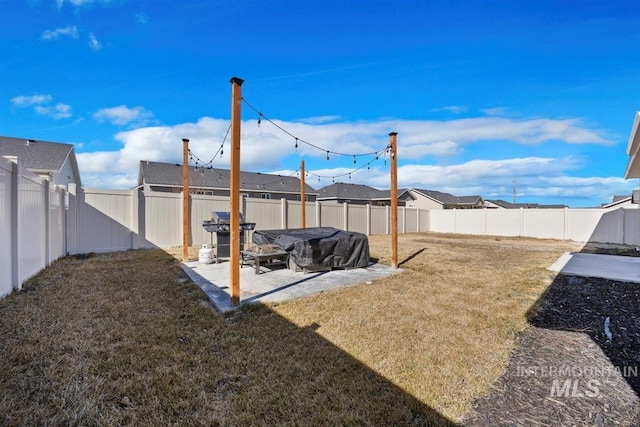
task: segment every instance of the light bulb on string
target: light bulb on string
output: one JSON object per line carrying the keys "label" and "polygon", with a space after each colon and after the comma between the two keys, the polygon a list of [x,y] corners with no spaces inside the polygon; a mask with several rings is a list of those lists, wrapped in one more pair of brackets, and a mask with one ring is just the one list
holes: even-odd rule
{"label": "light bulb on string", "polygon": [[258,118],[257,124],[259,128],[261,124],[261,113]]}
{"label": "light bulb on string", "polygon": [[356,164],[356,155],[354,155],[353,158],[353,163]]}
{"label": "light bulb on string", "polygon": [[298,139],[296,136],[295,141],[295,148],[297,151],[298,145]]}

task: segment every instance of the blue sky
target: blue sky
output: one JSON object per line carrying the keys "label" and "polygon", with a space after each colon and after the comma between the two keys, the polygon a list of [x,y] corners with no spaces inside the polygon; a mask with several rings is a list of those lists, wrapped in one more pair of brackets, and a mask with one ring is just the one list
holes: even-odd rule
{"label": "blue sky", "polygon": [[[638,187],[638,181],[622,179],[628,158],[626,148],[635,112],[640,108],[640,9],[635,1],[523,1],[287,0],[236,1],[0,0],[0,135],[72,143],[76,146],[84,186],[125,189],[136,185],[140,159],[181,163],[183,137],[191,139],[190,147],[199,158],[209,160],[218,149],[229,126],[232,75],[244,79],[242,93],[247,102],[294,136],[331,151],[355,154],[370,152],[386,147],[389,132],[398,132],[399,185],[512,201],[514,179],[517,202],[562,203],[573,207],[596,206]],[[329,178],[309,177],[309,184],[318,188],[374,159],[369,168],[336,179],[383,188],[389,187],[389,166],[381,159],[332,156],[301,143],[296,151],[294,139],[263,119],[258,126],[258,114],[243,103],[242,170],[290,174],[304,158],[307,170]],[[214,160],[214,167],[229,167],[228,144],[224,155]]]}

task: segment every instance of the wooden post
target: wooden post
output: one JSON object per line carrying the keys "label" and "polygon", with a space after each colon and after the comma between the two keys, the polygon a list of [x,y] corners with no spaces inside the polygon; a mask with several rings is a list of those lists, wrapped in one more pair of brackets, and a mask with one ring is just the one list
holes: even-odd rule
{"label": "wooden post", "polygon": [[301,160],[300,165],[300,179],[301,187],[300,191],[301,197],[301,228],[306,228],[306,198],[305,169],[304,160]]}
{"label": "wooden post", "polygon": [[188,252],[189,244],[189,225],[190,221],[189,214],[189,161],[189,147],[188,149],[189,139],[182,139],[183,143],[183,193],[182,202],[183,206],[182,247],[182,252],[183,262],[187,262],[189,258]]}
{"label": "wooden post", "polygon": [[241,125],[241,86],[244,81],[234,76],[230,81],[232,85],[231,128],[231,149],[230,210],[230,287],[231,305],[240,305],[240,196],[240,147]]}
{"label": "wooden post", "polygon": [[398,205],[397,174],[397,132],[393,132],[389,134],[390,138],[390,149],[391,169],[390,173],[391,177],[390,199],[391,205],[391,247],[392,251],[391,268],[398,269]]}

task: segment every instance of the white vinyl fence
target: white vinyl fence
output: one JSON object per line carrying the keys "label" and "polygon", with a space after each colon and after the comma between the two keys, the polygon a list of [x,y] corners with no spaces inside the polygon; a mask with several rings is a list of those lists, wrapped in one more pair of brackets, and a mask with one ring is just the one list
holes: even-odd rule
{"label": "white vinyl fence", "polygon": [[0,157],[0,297],[11,293],[13,289],[21,289],[23,282],[56,259],[67,253],[65,239],[65,190],[56,186],[12,162]]}
{"label": "white vinyl fence", "polygon": [[[21,288],[23,282],[54,260],[66,254],[118,251],[142,248],[180,246],[182,241],[182,194],[145,192],[139,189],[127,190],[100,190],[83,188],[70,184],[67,192],[23,169],[19,165],[0,158],[0,297]],[[445,210],[424,210],[400,207],[398,213],[398,229],[400,233],[436,232],[504,236],[516,236],[640,245],[640,209],[619,209],[611,211],[596,209]],[[391,213],[389,206],[379,206],[306,202],[306,227],[328,226],[368,234],[389,234]],[[257,230],[299,228],[301,224],[301,202],[243,198],[242,210],[248,222],[255,222]],[[209,242],[211,237],[201,226],[203,220],[211,219],[212,211],[229,211],[228,197],[192,195],[190,199],[190,244],[197,245]]]}

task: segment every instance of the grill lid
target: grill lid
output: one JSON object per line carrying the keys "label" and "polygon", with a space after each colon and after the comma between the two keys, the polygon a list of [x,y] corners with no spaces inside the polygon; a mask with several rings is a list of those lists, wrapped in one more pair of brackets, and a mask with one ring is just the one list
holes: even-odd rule
{"label": "grill lid", "polygon": [[[220,224],[230,224],[231,220],[230,215],[231,217],[231,212],[217,211],[213,211],[212,214],[212,221],[217,223]],[[243,215],[240,211],[240,224],[245,223],[245,220]]]}

